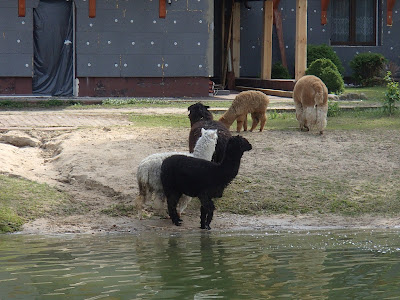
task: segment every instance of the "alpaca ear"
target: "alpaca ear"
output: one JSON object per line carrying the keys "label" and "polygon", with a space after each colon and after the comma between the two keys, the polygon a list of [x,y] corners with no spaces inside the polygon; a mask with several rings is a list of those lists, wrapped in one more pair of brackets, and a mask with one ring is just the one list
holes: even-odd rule
{"label": "alpaca ear", "polygon": [[205,133],[205,129],[203,128],[201,128],[201,132],[203,136]]}

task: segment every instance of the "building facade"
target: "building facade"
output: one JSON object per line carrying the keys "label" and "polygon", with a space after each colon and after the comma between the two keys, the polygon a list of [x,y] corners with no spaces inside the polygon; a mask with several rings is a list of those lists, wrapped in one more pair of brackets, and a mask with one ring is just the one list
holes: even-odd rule
{"label": "building facade", "polygon": [[[165,7],[160,7],[161,0],[142,0],[138,1],[126,0],[40,0],[8,0],[0,2],[0,29],[2,33],[0,40],[0,94],[30,94],[64,96],[166,96],[171,97],[194,96],[208,96],[209,88],[209,79],[213,74],[213,0],[164,1]],[[21,1],[24,5],[24,16],[19,16],[18,6]],[[88,6],[94,3],[94,9]]]}
{"label": "building facade", "polygon": [[[307,11],[307,44],[325,44],[330,45],[340,58],[345,69],[345,76],[351,76],[351,70],[349,63],[355,55],[364,52],[382,53],[390,62],[400,66],[400,38],[400,9],[400,1],[390,0],[308,0]],[[251,9],[241,6],[241,15],[240,72],[240,77],[260,77],[260,70],[262,43],[262,15],[263,3],[259,1],[248,2]],[[292,75],[294,71],[296,12],[296,1],[282,1],[275,1],[280,4],[276,8],[281,16],[284,47],[288,69]],[[276,28],[274,25],[273,40],[273,62],[281,61],[281,52]]]}

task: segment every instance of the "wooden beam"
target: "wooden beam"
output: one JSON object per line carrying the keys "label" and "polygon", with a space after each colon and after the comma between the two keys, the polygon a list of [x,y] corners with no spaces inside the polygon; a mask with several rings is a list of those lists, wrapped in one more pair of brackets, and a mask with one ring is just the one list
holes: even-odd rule
{"label": "wooden beam", "polygon": [[159,0],[159,18],[166,18],[166,0]]}
{"label": "wooden beam", "polygon": [[327,23],[327,12],[329,5],[330,0],[321,0],[321,23],[322,25],[326,25]]}
{"label": "wooden beam", "polygon": [[396,0],[387,0],[387,26],[392,26],[393,22],[392,15],[393,8],[395,4]]}
{"label": "wooden beam", "polygon": [[25,17],[26,13],[26,1],[24,0],[18,0],[18,17]]}
{"label": "wooden beam", "polygon": [[240,77],[240,7],[241,3],[239,2],[234,2],[233,14],[232,35],[232,52],[233,70],[235,77]]}
{"label": "wooden beam", "polygon": [[263,36],[262,51],[261,64],[262,62],[261,71],[261,79],[271,79],[272,63],[272,41],[273,19],[273,0],[264,0],[263,19]]}
{"label": "wooden beam", "polygon": [[96,0],[89,0],[89,18],[95,18],[96,16]]}
{"label": "wooden beam", "polygon": [[224,49],[224,57],[222,73],[222,78],[221,82],[224,89],[225,88],[227,76],[228,66],[228,59],[231,59],[229,55],[229,50],[231,46],[232,31],[233,21],[233,6],[232,4],[231,12],[229,16],[229,27],[227,33],[227,37],[226,42],[223,49]]}
{"label": "wooden beam", "polygon": [[307,0],[296,0],[296,32],[295,55],[295,79],[297,80],[304,76],[307,65]]}
{"label": "wooden beam", "polygon": [[273,2],[274,22],[277,34],[280,51],[282,65],[286,68],[288,68],[287,63],[285,48],[283,34],[283,29],[281,13],[278,8],[279,8],[279,6],[280,0],[273,0]]}

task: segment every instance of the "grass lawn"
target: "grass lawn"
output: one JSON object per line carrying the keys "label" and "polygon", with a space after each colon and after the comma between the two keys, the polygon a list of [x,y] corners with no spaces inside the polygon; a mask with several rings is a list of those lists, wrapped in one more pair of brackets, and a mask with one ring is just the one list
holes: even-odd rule
{"label": "grass lawn", "polygon": [[60,192],[46,184],[41,184],[27,180],[14,177],[5,176],[0,174],[0,232],[9,232],[18,231],[25,222],[41,217],[60,214],[64,215],[69,213],[71,199],[67,194]]}
{"label": "grass lawn", "polygon": [[[400,129],[400,111],[397,111],[393,116],[385,116],[380,109],[371,109],[367,110],[353,110],[339,111],[339,115],[335,117],[328,117],[328,122],[327,131],[338,130],[369,130],[381,128],[396,129]],[[162,115],[152,115],[130,114],[129,120],[137,126],[144,127],[161,127],[182,128],[186,128],[190,127],[189,118],[185,115],[170,114]],[[286,130],[289,128],[297,128],[298,124],[294,112],[290,113],[283,113],[271,112],[267,114],[268,118],[266,126],[269,130]],[[215,114],[213,119],[218,119],[220,115]],[[231,128],[236,128],[236,121]],[[249,121],[251,125],[251,119],[249,116]]]}

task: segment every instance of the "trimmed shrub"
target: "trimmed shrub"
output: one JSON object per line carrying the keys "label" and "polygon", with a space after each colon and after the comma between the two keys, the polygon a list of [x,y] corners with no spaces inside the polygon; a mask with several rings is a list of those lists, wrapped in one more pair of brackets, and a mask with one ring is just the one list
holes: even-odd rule
{"label": "trimmed shrub", "polygon": [[343,79],[336,66],[330,59],[316,59],[310,66],[306,71],[306,75],[314,75],[320,78],[324,82],[328,89],[328,92],[338,94],[342,93],[344,90],[344,83]]}
{"label": "trimmed shrub", "polygon": [[287,68],[283,66],[281,62],[276,62],[272,67],[271,74],[271,78],[274,79],[290,79],[292,78]]}
{"label": "trimmed shrub", "polygon": [[335,65],[340,74],[343,76],[344,72],[344,68],[338,56],[331,47],[325,44],[317,45],[313,45],[311,44],[307,46],[307,65],[310,66],[315,60],[324,58],[326,59],[330,59]]}
{"label": "trimmed shrub", "polygon": [[383,83],[384,70],[387,60],[382,54],[365,52],[355,55],[353,59],[350,62],[350,66],[353,70],[353,74],[352,76],[355,82],[364,86],[372,86]]}
{"label": "trimmed shrub", "polygon": [[324,82],[328,89],[328,92],[331,93],[340,94],[344,92],[344,82],[342,77],[340,73],[336,70],[330,68],[326,68],[322,70],[322,73],[320,79]]}
{"label": "trimmed shrub", "polygon": [[306,71],[306,74],[309,75],[314,75],[321,78],[322,70],[326,68],[329,68],[338,71],[338,70],[335,64],[329,59],[317,59],[310,65]]}

